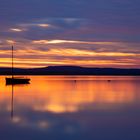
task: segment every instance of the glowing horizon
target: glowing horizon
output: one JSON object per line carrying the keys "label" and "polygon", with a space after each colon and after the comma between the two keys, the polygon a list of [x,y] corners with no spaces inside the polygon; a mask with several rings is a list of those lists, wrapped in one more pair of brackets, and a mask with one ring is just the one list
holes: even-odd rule
{"label": "glowing horizon", "polygon": [[[124,49],[127,45],[127,43],[119,42],[88,42],[84,41],[66,40],[36,40],[29,42],[24,43],[26,44],[13,40],[6,40],[7,45],[14,45],[14,66],[17,67],[26,67],[24,68],[33,67],[44,67],[52,65],[71,65],[89,67],[110,67],[133,68],[137,67],[138,69],[140,60],[135,58],[140,58],[140,54],[138,54],[134,52],[130,52],[127,50],[124,51]],[[0,67],[10,67],[11,61],[11,48],[6,46],[2,48],[4,49],[0,52],[1,59],[0,60]],[[120,45],[124,46],[119,50],[115,52],[111,48]],[[90,48],[93,44],[95,49],[89,49],[84,45],[91,45],[89,46]],[[136,46],[138,45],[136,44],[132,44]],[[66,45],[70,47],[65,47]],[[73,46],[77,46],[78,47],[73,47]],[[28,47],[25,46],[28,45]],[[45,46],[48,45],[50,46]]]}

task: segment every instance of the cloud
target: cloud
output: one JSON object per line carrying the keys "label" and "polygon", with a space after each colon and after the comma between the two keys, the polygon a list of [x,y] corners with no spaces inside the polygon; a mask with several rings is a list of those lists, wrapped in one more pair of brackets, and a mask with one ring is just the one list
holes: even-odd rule
{"label": "cloud", "polygon": [[44,28],[47,28],[51,25],[47,24],[39,24],[37,25]]}
{"label": "cloud", "polygon": [[[119,57],[122,61],[126,62],[126,56],[130,63],[135,65],[136,59],[139,59],[140,49],[140,21],[139,17],[140,13],[140,7],[139,9],[140,2],[137,0],[127,0],[121,1],[105,0],[107,1],[101,0],[96,1],[90,0],[79,0],[81,1],[69,0],[62,1],[54,0],[26,0],[22,1],[16,0],[12,1],[4,0],[0,0],[0,15],[1,19],[0,28],[1,33],[0,36],[1,39],[0,44],[0,48],[3,54],[5,53],[7,56],[8,49],[10,45],[14,44],[14,48],[19,58],[23,57],[20,52],[29,53],[25,56],[28,58],[30,56],[37,59],[42,58],[48,57],[48,52],[56,50],[60,53],[70,51],[76,55],[70,56],[71,55],[55,56],[51,56],[51,61],[47,60],[50,64],[56,62],[52,57],[57,57],[61,58],[61,63],[66,63],[66,59],[70,59],[75,58],[75,62],[77,64],[82,64],[83,62],[76,61],[78,58],[82,59],[91,60],[91,63],[89,60],[90,66],[92,61],[95,57],[92,52],[96,52],[102,61],[108,59],[109,62],[110,60],[107,55],[114,58]],[[102,54],[107,54],[105,58]],[[47,53],[41,56],[45,51]],[[30,53],[28,52],[32,52],[34,56]],[[80,52],[82,56],[78,55]],[[2,60],[3,56],[2,54],[1,59]],[[85,53],[87,55],[82,55]],[[65,62],[62,62],[64,60],[65,58]],[[120,66],[122,63],[120,61]],[[87,56],[88,54],[90,58]]]}
{"label": "cloud", "polygon": [[10,31],[17,32],[22,32],[24,30],[17,28],[11,28]]}
{"label": "cloud", "polygon": [[66,40],[49,40],[51,41],[45,40],[35,40],[37,41],[32,41],[33,44],[55,44],[68,43],[80,43],[80,41],[76,41]]}

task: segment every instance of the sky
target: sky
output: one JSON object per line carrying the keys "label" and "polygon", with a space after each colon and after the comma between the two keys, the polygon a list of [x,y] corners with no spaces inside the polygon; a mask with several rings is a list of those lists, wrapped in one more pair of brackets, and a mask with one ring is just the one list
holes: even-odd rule
{"label": "sky", "polygon": [[14,63],[15,67],[44,67],[52,65],[72,65],[88,67],[97,67],[132,68],[140,68],[140,0],[67,0],[0,0],[0,67],[11,67],[11,46],[14,45]]}

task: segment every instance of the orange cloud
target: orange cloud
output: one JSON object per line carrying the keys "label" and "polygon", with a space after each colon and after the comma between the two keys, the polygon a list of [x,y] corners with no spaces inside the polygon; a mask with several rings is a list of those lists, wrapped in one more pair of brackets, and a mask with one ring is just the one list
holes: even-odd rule
{"label": "orange cloud", "polygon": [[[83,41],[65,40],[35,40],[29,43],[20,43],[19,41],[15,46],[14,59],[14,63],[15,67],[41,67],[51,65],[76,65],[81,66],[102,67],[139,67],[139,62],[140,54],[132,51],[124,52],[123,51],[118,49],[116,52],[111,49],[109,49],[113,46],[123,44],[123,43],[119,42],[87,42]],[[0,66],[5,66],[11,64],[11,51],[9,47],[9,49],[2,46],[2,50],[0,52],[0,60],[1,64]],[[91,44],[90,48],[91,47],[96,47],[96,49],[93,49],[95,50],[89,48],[89,50],[83,47],[83,49],[81,44],[87,44],[85,45]],[[6,40],[7,45],[8,44],[12,44],[18,42],[14,40],[13,39]],[[98,51],[97,46],[99,48],[103,49],[102,51]],[[70,44],[68,43],[72,44],[70,46],[66,47],[64,46]],[[124,47],[128,44],[124,43]],[[100,48],[100,44],[102,47]],[[106,49],[105,52],[104,48]]]}
{"label": "orange cloud", "polygon": [[106,45],[119,44],[116,42],[91,42],[83,41],[69,40],[35,40],[31,42],[34,44],[59,44],[63,43],[61,44],[66,43],[70,43],[83,44],[87,44],[100,45]]}
{"label": "orange cloud", "polygon": [[50,26],[49,24],[38,24],[38,26],[46,28]]}
{"label": "orange cloud", "polygon": [[37,44],[54,44],[67,43],[80,43],[78,41],[74,41],[62,40],[49,40],[51,41],[47,40],[35,40],[37,41],[32,41],[32,43]]}
{"label": "orange cloud", "polygon": [[13,40],[7,40],[5,41],[9,44],[15,44],[17,42]]}

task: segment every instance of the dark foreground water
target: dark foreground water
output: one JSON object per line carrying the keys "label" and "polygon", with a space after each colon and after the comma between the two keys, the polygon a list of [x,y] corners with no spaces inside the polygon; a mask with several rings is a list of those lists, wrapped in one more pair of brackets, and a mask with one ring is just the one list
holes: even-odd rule
{"label": "dark foreground water", "polygon": [[5,86],[5,77],[0,75],[0,140],[69,140],[140,140],[140,77],[114,77],[100,76],[101,77],[90,76],[29,76],[31,79],[31,84],[27,85],[23,85]]}

